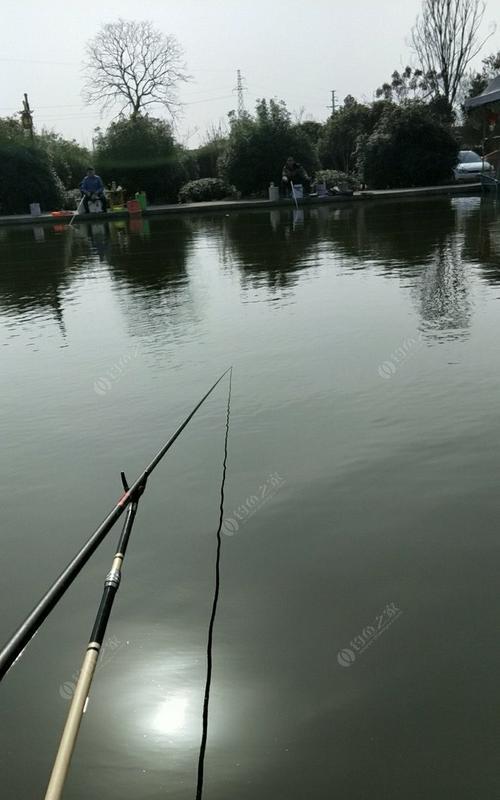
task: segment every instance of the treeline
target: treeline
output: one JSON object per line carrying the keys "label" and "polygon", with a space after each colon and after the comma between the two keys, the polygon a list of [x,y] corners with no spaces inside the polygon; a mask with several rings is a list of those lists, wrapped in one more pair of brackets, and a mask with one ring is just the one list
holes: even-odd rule
{"label": "treeline", "polygon": [[310,173],[332,185],[345,182],[354,187],[364,184],[374,188],[408,187],[446,182],[451,179],[459,147],[471,147],[481,139],[482,120],[471,115],[465,127],[457,127],[446,106],[420,97],[409,97],[405,86],[414,80],[411,70],[393,75],[393,83],[382,86],[380,98],[372,103],[361,103],[351,96],[346,97],[341,107],[324,123],[294,120],[283,102],[272,99],[259,101],[253,114],[230,114],[227,129],[212,130],[204,144],[194,151],[178,143],[168,122],[144,114],[114,122],[104,131],[97,131],[93,152],[54,133],[43,132],[30,139],[16,118],[0,119],[0,213],[27,213],[30,202],[39,202],[45,210],[76,207],[79,184],[89,164],[94,165],[106,184],[116,181],[131,198],[137,190],[145,191],[151,203],[218,199],[231,196],[266,196],[269,183],[279,184],[284,160],[291,154]]}
{"label": "treeline", "polygon": [[14,118],[0,118],[0,213],[25,213],[29,211],[29,203],[40,202],[46,210],[59,209],[65,205],[67,191],[77,187],[90,158],[89,152],[74,141],[67,140],[55,133],[45,132],[29,138],[19,121]]}

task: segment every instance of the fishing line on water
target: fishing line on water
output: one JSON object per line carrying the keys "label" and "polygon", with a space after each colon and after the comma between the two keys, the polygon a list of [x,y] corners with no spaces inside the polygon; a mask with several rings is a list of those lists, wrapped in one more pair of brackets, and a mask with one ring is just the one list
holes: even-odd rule
{"label": "fishing line on water", "polygon": [[222,467],[222,474],[220,490],[219,521],[216,533],[215,583],[211,614],[208,629],[208,636],[206,653],[207,657],[207,668],[202,718],[202,735],[198,760],[196,800],[201,800],[203,791],[204,775],[204,764],[208,733],[209,705],[212,675],[212,663],[213,636],[220,591],[220,569],[222,540],[221,532],[224,516],[225,483],[226,478],[228,451],[228,441],[231,403],[232,377],[232,366],[229,372],[229,380],[223,462]]}

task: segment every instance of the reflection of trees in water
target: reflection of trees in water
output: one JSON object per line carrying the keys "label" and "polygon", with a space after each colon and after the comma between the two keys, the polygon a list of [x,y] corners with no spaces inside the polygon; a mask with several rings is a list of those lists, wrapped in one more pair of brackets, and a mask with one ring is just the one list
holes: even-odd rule
{"label": "reflection of trees in water", "polygon": [[424,198],[410,201],[366,201],[304,209],[303,214],[274,209],[269,214],[242,212],[223,219],[221,234],[224,245],[225,261],[234,260],[246,280],[259,286],[264,278],[268,288],[291,288],[297,280],[299,271],[319,261],[330,243],[334,257],[351,269],[363,269],[373,265],[392,276],[399,274],[406,280],[429,334],[448,332],[453,336],[461,336],[469,324],[470,310],[469,291],[466,273],[462,266],[456,228],[457,213],[449,198]]}
{"label": "reflection of trees in water", "polygon": [[121,290],[119,297],[125,308],[128,324],[134,328],[134,332],[161,338],[167,328],[178,322],[184,324],[196,321],[194,306],[189,293],[189,282],[186,269],[188,253],[194,235],[188,219],[178,216],[165,220],[141,220],[112,227],[106,251],[106,258],[111,276]]}
{"label": "reflection of trees in water", "polygon": [[81,277],[83,268],[92,270],[99,262],[107,265],[110,274],[123,290],[119,295],[120,299],[127,298],[127,317],[149,322],[149,328],[167,318],[170,322],[185,303],[187,280],[186,270],[187,250],[192,238],[190,226],[184,219],[176,218],[171,220],[151,223],[147,220],[114,223],[102,222],[79,222],[70,229],[65,225],[52,227],[39,226],[3,229],[0,238],[0,309],[14,317],[17,325],[26,317],[36,319],[38,323],[45,317],[55,317],[63,329],[64,296],[76,276]]}
{"label": "reflection of trees in water", "polygon": [[469,294],[469,286],[467,272],[463,264],[460,251],[460,242],[457,235],[450,235],[447,241],[437,247],[434,258],[431,264],[427,265],[422,275],[422,281],[416,292],[419,297],[421,317],[426,324],[424,330],[427,335],[446,334],[451,338],[457,338],[465,336],[470,323],[471,305]]}
{"label": "reflection of trees in water", "polygon": [[18,323],[25,319],[54,317],[64,334],[63,307],[63,295],[71,283],[71,269],[72,253],[74,245],[72,232],[65,229],[58,233],[52,229],[40,225],[5,229],[0,240],[0,309],[7,314],[15,316]]}
{"label": "reflection of trees in water", "polygon": [[463,257],[470,262],[479,264],[481,268],[483,277],[491,284],[500,284],[500,206],[493,196],[484,196],[479,204],[465,217],[463,227],[464,236]]}
{"label": "reflection of trees in water", "polygon": [[106,257],[112,277],[125,288],[132,292],[136,291],[143,292],[154,301],[156,291],[169,290],[177,285],[183,285],[186,281],[186,272],[187,250],[192,238],[192,232],[189,225],[184,218],[177,217],[170,220],[152,221],[145,219],[134,220],[128,225],[114,226],[106,253]]}
{"label": "reflection of trees in water", "polygon": [[388,269],[406,269],[410,266],[419,266],[431,258],[435,250],[455,228],[455,215],[448,199],[427,199],[423,200],[401,201],[361,201],[322,215],[322,235],[332,241],[342,254],[360,259],[380,261]]}
{"label": "reflection of trees in water", "polygon": [[204,246],[211,251],[215,251],[217,255],[219,265],[226,266],[232,262],[228,253],[227,238],[224,233],[225,217],[229,216],[222,211],[220,212],[206,212],[195,215],[189,217],[189,225],[193,236],[196,240],[197,247]]}
{"label": "reflection of trees in water", "polygon": [[225,217],[222,232],[225,244],[224,249],[226,261],[231,260],[239,269],[243,279],[256,286],[262,285],[263,279],[269,289],[291,288],[298,280],[297,272],[317,263],[319,244],[316,216],[306,212],[306,218],[292,209],[288,210],[274,209],[270,212],[262,213],[242,212]]}
{"label": "reflection of trees in water", "polygon": [[326,217],[322,233],[335,243],[343,255],[356,258],[352,268],[361,268],[374,262],[392,276],[398,273],[407,281],[428,333],[448,331],[453,337],[460,336],[469,323],[470,311],[469,292],[466,273],[462,265],[456,229],[456,211],[448,198],[426,198],[421,200],[360,202]]}

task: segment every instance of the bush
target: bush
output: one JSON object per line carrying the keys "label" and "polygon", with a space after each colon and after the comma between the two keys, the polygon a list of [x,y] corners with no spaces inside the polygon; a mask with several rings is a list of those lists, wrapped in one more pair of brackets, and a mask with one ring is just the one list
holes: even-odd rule
{"label": "bush", "polygon": [[104,134],[100,134],[97,141],[95,162],[97,170],[105,182],[115,181],[124,188],[129,196],[134,196],[136,191],[145,191],[151,202],[175,202],[180,188],[192,175],[193,161],[183,149],[175,142],[171,128],[165,121],[144,116],[140,116],[134,119],[121,120],[112,123]]}
{"label": "bush", "polygon": [[0,140],[0,213],[29,213],[29,204],[38,202],[45,211],[60,209],[63,205],[62,186],[51,164],[47,153],[35,143],[16,141],[5,141]]}
{"label": "bush", "polygon": [[448,128],[439,121],[428,107],[420,103],[413,103],[403,106],[392,107],[383,113],[373,132],[365,141],[362,148],[362,163],[364,178],[368,184],[374,188],[396,188],[429,185],[434,185],[449,179],[452,173],[452,169],[457,162],[458,144]]}
{"label": "bush", "polygon": [[268,185],[273,181],[278,185],[281,179],[282,168],[288,156],[293,156],[310,173],[320,166],[316,150],[306,132],[292,122],[284,102],[271,101],[262,100],[257,103],[255,118],[247,114],[239,118],[233,116],[227,146],[222,163],[222,175],[228,183],[234,185],[245,194],[267,195]]}
{"label": "bush", "polygon": [[199,202],[217,200],[235,196],[235,189],[224,182],[223,180],[215,178],[203,178],[186,183],[179,191],[179,202],[183,203],[192,202]]}
{"label": "bush", "polygon": [[360,186],[359,180],[353,175],[336,170],[324,169],[316,172],[316,181],[319,183],[325,183],[328,189],[335,187],[345,186],[354,191],[359,190]]}

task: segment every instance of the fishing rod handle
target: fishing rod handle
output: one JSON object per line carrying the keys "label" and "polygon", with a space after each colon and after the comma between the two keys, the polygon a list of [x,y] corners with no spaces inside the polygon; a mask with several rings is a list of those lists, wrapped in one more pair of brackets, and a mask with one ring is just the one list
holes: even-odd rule
{"label": "fishing rod handle", "polygon": [[45,800],[60,800],[64,787],[82,718],[85,708],[98,657],[100,646],[98,642],[91,642],[88,646],[84,659],[58,750],[45,796]]}

